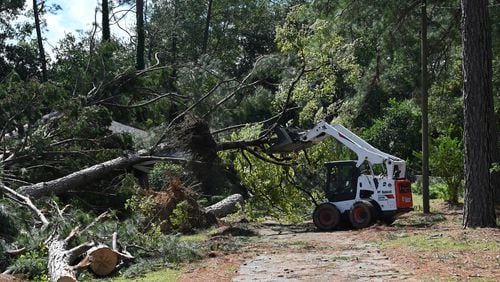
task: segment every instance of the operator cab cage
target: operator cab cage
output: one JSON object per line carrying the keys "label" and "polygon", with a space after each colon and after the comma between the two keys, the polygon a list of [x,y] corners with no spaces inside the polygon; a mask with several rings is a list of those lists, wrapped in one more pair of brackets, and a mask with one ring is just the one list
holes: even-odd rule
{"label": "operator cab cage", "polygon": [[356,197],[357,190],[357,184],[358,178],[361,174],[360,169],[356,165],[356,161],[349,160],[347,161],[339,161],[329,162],[325,163],[326,170],[327,176],[325,189],[324,191],[327,199],[331,202],[351,200]]}

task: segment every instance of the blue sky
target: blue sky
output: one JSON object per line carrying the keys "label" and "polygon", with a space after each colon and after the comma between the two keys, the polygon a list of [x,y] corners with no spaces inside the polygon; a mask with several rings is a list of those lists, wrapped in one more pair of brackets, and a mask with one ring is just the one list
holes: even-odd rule
{"label": "blue sky", "polygon": [[[47,52],[52,55],[52,47],[55,47],[60,39],[64,38],[65,34],[72,33],[78,36],[78,30],[83,32],[91,30],[95,15],[99,26],[101,22],[101,14],[99,11],[96,16],[95,13],[96,7],[100,5],[100,0],[48,0],[46,5],[56,4],[60,5],[62,9],[55,14],[48,13],[44,15],[47,25],[47,31],[45,31],[43,35],[46,39],[45,46]],[[128,13],[120,22],[120,27],[131,29],[135,24],[135,13]],[[111,25],[111,31],[114,37],[115,36],[124,38],[129,36],[127,34],[115,25]],[[32,8],[32,1],[26,1],[27,8]],[[118,9],[123,11],[123,7]]]}

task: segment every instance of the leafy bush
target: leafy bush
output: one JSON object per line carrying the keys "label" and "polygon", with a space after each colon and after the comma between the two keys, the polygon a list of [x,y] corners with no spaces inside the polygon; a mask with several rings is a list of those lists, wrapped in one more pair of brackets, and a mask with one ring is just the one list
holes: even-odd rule
{"label": "leafy bush", "polygon": [[439,182],[429,186],[429,198],[432,199],[444,199],[444,200],[448,199],[449,195],[447,186],[443,182]]}
{"label": "leafy bush", "polygon": [[389,102],[389,107],[385,109],[383,117],[375,120],[373,125],[363,133],[363,136],[368,143],[381,150],[404,159],[414,159],[413,151],[419,151],[421,142],[420,123],[420,114],[418,106],[410,101],[397,101],[392,98]]}
{"label": "leafy bush", "polygon": [[48,254],[46,249],[40,246],[39,250],[32,250],[22,255],[14,262],[13,267],[15,272],[22,273],[32,280],[39,281],[48,281],[48,272],[47,268],[48,262]]}
{"label": "leafy bush", "polygon": [[431,142],[429,162],[433,175],[441,177],[446,186],[447,194],[446,200],[452,204],[457,204],[460,191],[463,185],[462,181],[464,177],[463,162],[464,155],[462,142],[460,138],[456,137],[452,137],[449,130],[448,134],[440,137]]}

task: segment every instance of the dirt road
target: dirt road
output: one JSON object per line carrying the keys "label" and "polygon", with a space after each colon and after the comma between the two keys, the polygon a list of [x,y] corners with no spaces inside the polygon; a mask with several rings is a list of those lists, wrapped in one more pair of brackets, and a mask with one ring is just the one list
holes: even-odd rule
{"label": "dirt road", "polygon": [[464,229],[460,226],[460,211],[441,208],[445,212],[428,215],[412,213],[398,221],[395,226],[376,225],[362,230],[340,230],[332,232],[318,232],[309,224],[283,226],[270,224],[248,225],[260,235],[249,237],[240,237],[232,235],[216,235],[206,243],[214,247],[203,261],[187,265],[179,281],[378,281],[439,281],[462,280],[500,281],[500,228]]}
{"label": "dirt road", "polygon": [[344,281],[348,280],[365,281],[395,281],[408,280],[412,273],[403,273],[398,269],[376,244],[367,242],[356,237],[356,231],[318,232],[311,232],[307,229],[303,232],[291,229],[286,230],[269,228],[259,230],[261,234],[261,242],[258,246],[256,256],[245,260],[238,270],[232,281]]}

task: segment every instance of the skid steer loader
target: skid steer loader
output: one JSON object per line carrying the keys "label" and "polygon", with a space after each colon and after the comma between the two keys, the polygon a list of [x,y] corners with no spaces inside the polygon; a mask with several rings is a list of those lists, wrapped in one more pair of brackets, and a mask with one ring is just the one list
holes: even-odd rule
{"label": "skid steer loader", "polygon": [[[281,127],[274,129],[279,140],[269,148],[269,152],[276,153],[296,151],[312,146],[328,137],[333,137],[357,154],[357,160],[335,161],[326,163],[327,178],[324,190],[327,200],[316,207],[313,213],[313,222],[318,229],[325,231],[333,230],[342,222],[350,223],[355,228],[366,228],[378,219],[390,225],[399,215],[413,210],[412,195],[410,181],[405,178],[406,165],[404,160],[376,149],[368,143],[341,125],[331,125],[323,121],[314,126],[311,130],[303,131]],[[374,175],[373,168],[377,165],[382,165],[383,173],[379,175]]]}

